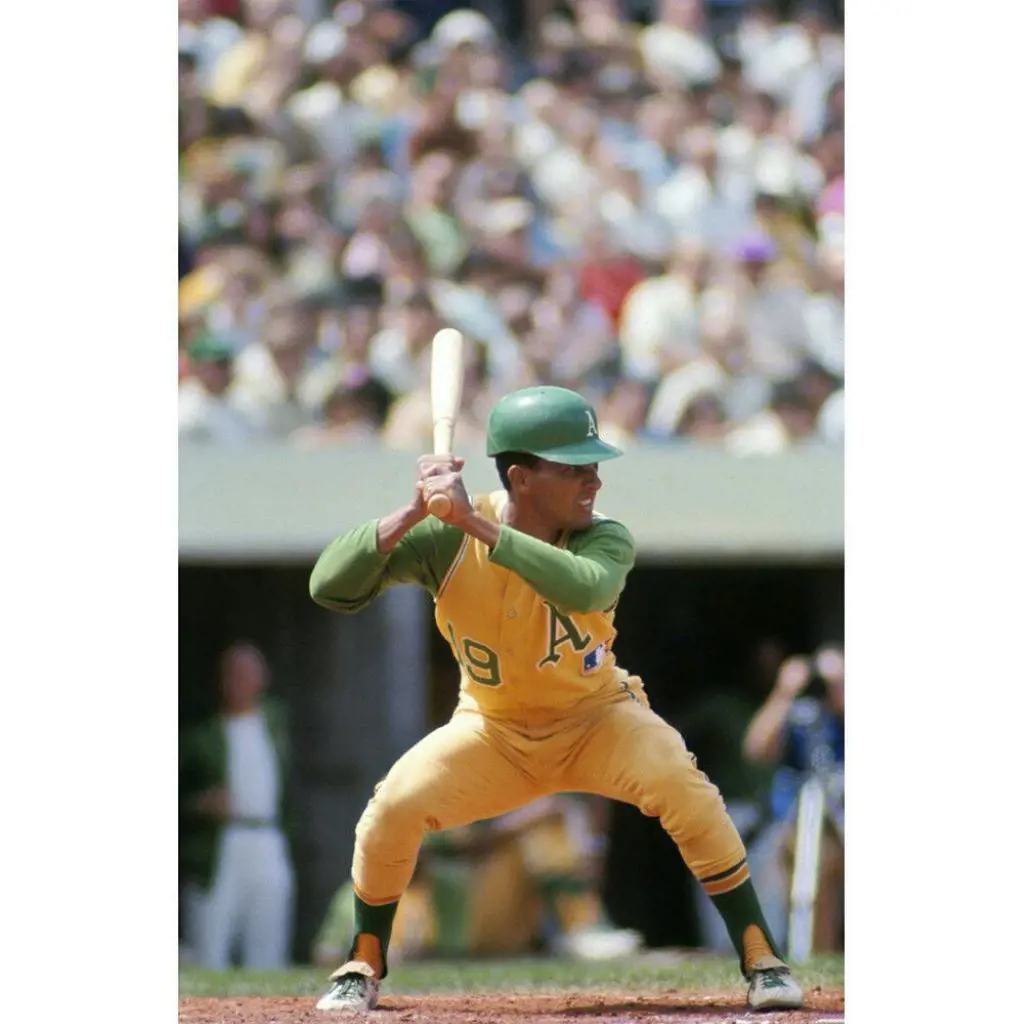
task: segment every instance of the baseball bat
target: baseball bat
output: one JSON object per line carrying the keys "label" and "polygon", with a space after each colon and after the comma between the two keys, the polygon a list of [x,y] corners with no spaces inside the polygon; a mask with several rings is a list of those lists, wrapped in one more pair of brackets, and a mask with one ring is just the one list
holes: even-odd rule
{"label": "baseball bat", "polygon": [[[451,455],[455,425],[461,403],[464,373],[463,334],[453,328],[445,328],[438,331],[432,340],[430,389],[433,426],[434,454]],[[445,494],[435,494],[428,500],[428,512],[439,518],[444,518],[451,511],[451,499]]]}

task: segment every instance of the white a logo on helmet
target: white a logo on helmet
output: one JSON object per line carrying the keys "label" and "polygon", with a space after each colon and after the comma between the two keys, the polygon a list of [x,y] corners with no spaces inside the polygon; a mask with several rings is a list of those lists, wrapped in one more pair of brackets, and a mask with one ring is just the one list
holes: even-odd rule
{"label": "white a logo on helmet", "polygon": [[588,421],[588,426],[587,437],[597,437],[598,433],[596,421],[593,413],[587,409],[586,414]]}

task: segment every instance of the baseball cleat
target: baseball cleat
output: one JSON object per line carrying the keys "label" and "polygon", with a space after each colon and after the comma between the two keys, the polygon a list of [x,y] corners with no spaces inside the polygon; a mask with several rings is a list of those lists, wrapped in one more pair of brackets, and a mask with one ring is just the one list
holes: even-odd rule
{"label": "baseball cleat", "polygon": [[767,958],[754,965],[751,973],[747,999],[748,1006],[753,1010],[798,1009],[803,1006],[803,993],[787,966],[775,958]]}
{"label": "baseball cleat", "polygon": [[360,1012],[374,1009],[377,1005],[379,990],[379,982],[371,966],[359,961],[349,961],[331,975],[329,989],[316,1004],[317,1010],[337,1012]]}

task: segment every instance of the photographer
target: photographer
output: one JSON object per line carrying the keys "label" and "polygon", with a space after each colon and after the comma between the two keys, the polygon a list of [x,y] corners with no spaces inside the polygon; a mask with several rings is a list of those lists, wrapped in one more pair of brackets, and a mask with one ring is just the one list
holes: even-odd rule
{"label": "photographer", "polygon": [[773,905],[775,919],[769,921],[777,936],[788,934],[788,921],[782,924],[788,909],[799,794],[804,782],[814,774],[826,781],[840,818],[838,825],[827,818],[821,847],[820,880],[814,914],[814,948],[817,953],[842,949],[843,885],[843,849],[841,832],[842,780],[844,757],[844,704],[845,662],[841,647],[826,644],[811,657],[790,657],[781,665],[771,694],[749,725],[744,741],[744,753],[750,762],[776,766],[771,789],[771,811],[773,822],[761,841],[774,847],[780,874],[776,892],[764,895],[763,902]]}

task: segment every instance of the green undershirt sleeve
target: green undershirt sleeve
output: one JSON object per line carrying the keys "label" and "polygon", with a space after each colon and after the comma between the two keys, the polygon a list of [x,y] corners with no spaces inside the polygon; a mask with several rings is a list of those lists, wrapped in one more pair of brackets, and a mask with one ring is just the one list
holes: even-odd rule
{"label": "green undershirt sleeve", "polygon": [[412,527],[390,554],[381,554],[377,548],[377,520],[367,522],[339,536],[322,552],[310,576],[310,595],[316,603],[332,611],[354,613],[369,605],[384,590],[397,584],[417,584],[435,596],[460,546],[464,534],[431,516]]}
{"label": "green undershirt sleeve", "polygon": [[568,612],[586,613],[606,610],[612,607],[623,590],[627,576],[635,561],[635,548],[632,536],[622,524],[608,519],[570,537],[568,549],[558,548],[507,526],[501,526],[498,540],[491,552],[492,561],[518,574],[544,598],[560,610]]}

